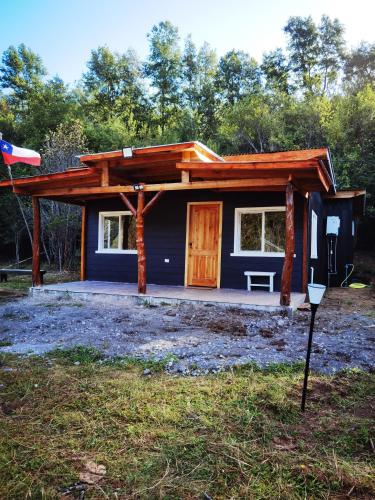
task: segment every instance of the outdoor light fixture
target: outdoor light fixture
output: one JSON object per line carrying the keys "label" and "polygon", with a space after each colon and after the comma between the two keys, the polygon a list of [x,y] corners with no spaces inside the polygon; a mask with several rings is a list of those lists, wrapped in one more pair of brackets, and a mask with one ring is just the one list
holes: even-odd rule
{"label": "outdoor light fixture", "polygon": [[326,288],[324,285],[313,283],[308,284],[308,290],[309,300],[311,307],[311,316],[310,327],[306,359],[304,378],[301,407],[301,411],[305,411],[305,406],[308,380],[310,359],[312,343],[314,323],[315,319],[316,312],[321,301],[324,295]]}
{"label": "outdoor light fixture", "polygon": [[144,187],[143,184],[138,183],[134,183],[136,184],[133,184],[133,187],[134,191],[143,191]]}
{"label": "outdoor light fixture", "polygon": [[131,147],[125,147],[122,149],[123,157],[126,158],[131,158],[133,155],[133,148]]}

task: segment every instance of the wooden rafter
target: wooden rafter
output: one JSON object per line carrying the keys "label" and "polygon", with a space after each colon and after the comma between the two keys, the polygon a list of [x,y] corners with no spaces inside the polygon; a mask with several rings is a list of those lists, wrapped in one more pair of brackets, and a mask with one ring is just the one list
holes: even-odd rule
{"label": "wooden rafter", "polygon": [[130,211],[135,218],[137,214],[137,213],[136,209],[124,193],[120,192],[119,195],[122,200],[127,207]]}
{"label": "wooden rafter", "polygon": [[146,205],[143,210],[143,215],[145,216],[154,206],[165,193],[165,191],[158,191],[153,197]]}

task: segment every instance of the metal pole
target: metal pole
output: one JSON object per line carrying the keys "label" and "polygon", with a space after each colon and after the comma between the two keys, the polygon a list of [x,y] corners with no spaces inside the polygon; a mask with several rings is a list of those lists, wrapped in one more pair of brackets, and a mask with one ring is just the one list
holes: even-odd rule
{"label": "metal pole", "polygon": [[307,351],[305,367],[304,379],[302,395],[301,410],[303,412],[305,411],[306,395],[307,391],[307,387],[309,372],[310,359],[313,335],[313,331],[316,312],[318,308],[318,304],[311,304],[311,317],[309,335]]}

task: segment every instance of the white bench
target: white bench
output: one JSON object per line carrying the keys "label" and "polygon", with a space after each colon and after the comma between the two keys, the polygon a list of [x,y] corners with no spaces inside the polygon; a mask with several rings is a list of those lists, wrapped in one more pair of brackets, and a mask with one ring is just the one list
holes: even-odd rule
{"label": "white bench", "polygon": [[[247,278],[247,290],[251,292],[251,287],[265,287],[269,288],[269,292],[273,292],[274,290],[274,277],[276,273],[277,272],[267,272],[251,271],[247,271],[243,273]],[[256,276],[267,277],[269,278],[269,283],[252,283],[251,278]]]}

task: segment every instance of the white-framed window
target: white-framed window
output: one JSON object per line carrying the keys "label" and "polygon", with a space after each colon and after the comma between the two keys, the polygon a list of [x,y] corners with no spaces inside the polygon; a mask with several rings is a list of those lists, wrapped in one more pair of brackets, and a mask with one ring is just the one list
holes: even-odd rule
{"label": "white-framed window", "polygon": [[314,210],[312,210],[311,215],[311,250],[310,257],[315,259],[318,258],[318,230],[317,232],[318,226],[318,217]]}
{"label": "white-framed window", "polygon": [[110,211],[106,212],[99,212],[98,243],[98,249],[95,253],[111,253],[136,254],[136,222],[135,218],[130,211]]}
{"label": "white-framed window", "polygon": [[235,208],[234,250],[231,256],[254,256],[281,257],[285,256],[285,207],[265,207],[251,208],[248,207],[244,208]]}

